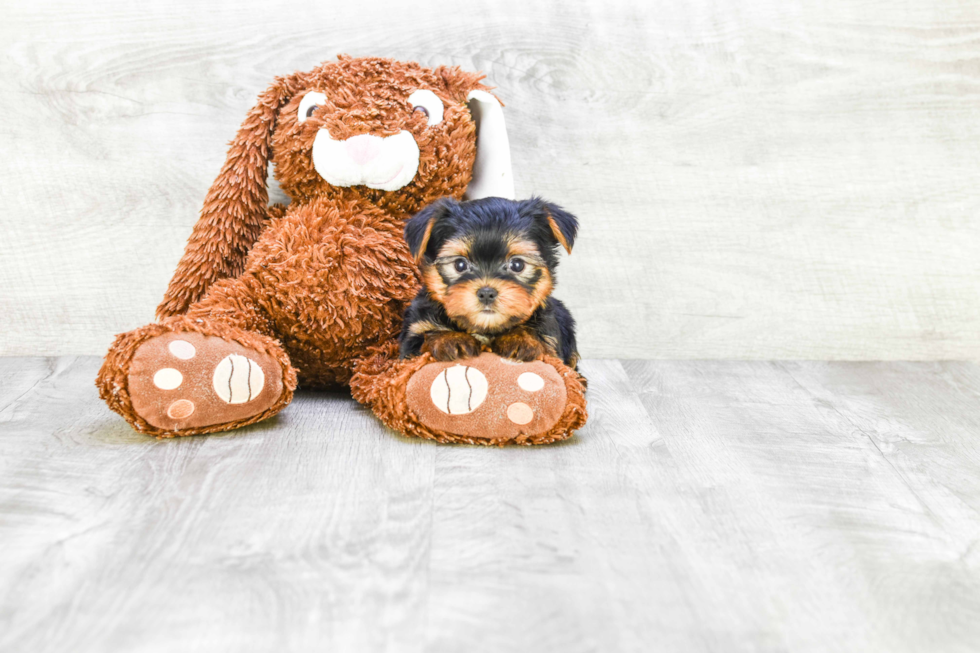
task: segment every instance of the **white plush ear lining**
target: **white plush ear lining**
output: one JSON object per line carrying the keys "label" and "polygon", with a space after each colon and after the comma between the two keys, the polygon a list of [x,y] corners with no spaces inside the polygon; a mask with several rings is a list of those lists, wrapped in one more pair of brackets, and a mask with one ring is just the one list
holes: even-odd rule
{"label": "white plush ear lining", "polygon": [[467,103],[477,127],[476,159],[474,163],[472,179],[464,195],[464,199],[477,199],[491,196],[515,199],[509,143],[501,104],[492,94],[481,90],[473,90],[467,97]]}

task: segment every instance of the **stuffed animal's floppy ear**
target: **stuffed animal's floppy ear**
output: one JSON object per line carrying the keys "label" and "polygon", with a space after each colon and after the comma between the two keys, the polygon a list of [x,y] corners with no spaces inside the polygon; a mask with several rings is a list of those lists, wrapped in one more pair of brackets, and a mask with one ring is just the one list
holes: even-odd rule
{"label": "stuffed animal's floppy ear", "polygon": [[198,221],[195,226],[163,300],[157,309],[158,318],[185,313],[190,304],[201,298],[212,284],[219,279],[236,276],[243,271],[246,255],[260,235],[267,217],[268,193],[266,183],[273,133],[280,108],[299,90],[304,73],[296,73],[287,77],[276,78],[275,82],[259,96],[256,104],[248,113],[229,149],[225,163],[208,192]]}
{"label": "stuffed animal's floppy ear", "polygon": [[458,204],[454,199],[446,197],[439,200],[427,206],[407,222],[404,231],[404,236],[413,257],[417,263],[421,263],[430,242],[434,227],[439,220],[449,214],[452,208]]}
{"label": "stuffed animal's floppy ear", "polygon": [[472,90],[467,97],[467,103],[477,127],[476,157],[471,181],[464,195],[465,199],[476,199],[494,196],[509,199],[515,199],[509,143],[501,103],[491,94],[482,90]]}

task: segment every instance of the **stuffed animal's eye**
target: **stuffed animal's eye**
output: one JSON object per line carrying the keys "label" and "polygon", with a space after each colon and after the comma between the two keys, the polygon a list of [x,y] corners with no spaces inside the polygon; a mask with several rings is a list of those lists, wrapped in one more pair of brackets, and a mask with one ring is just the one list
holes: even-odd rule
{"label": "stuffed animal's eye", "polygon": [[308,118],[312,116],[316,109],[326,103],[326,97],[323,93],[317,92],[310,92],[304,96],[300,103],[297,116],[299,124],[305,122]]}
{"label": "stuffed animal's eye", "polygon": [[413,105],[413,110],[423,110],[427,118],[427,123],[430,127],[443,121],[444,107],[442,102],[432,91],[421,89],[412,93],[407,100]]}
{"label": "stuffed animal's eye", "polygon": [[453,266],[456,271],[461,273],[465,271],[468,267],[468,261],[464,258],[458,258],[453,262]]}
{"label": "stuffed animal's eye", "polygon": [[515,258],[510,261],[509,266],[509,270],[513,272],[518,273],[522,272],[525,268],[525,262],[521,259]]}

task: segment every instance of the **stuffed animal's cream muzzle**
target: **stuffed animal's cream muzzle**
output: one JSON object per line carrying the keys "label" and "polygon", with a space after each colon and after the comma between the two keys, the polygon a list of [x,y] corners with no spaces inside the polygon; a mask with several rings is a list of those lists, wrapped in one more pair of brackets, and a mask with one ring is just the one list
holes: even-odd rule
{"label": "stuffed animal's cream muzzle", "polygon": [[326,129],[320,129],[315,138],[312,150],[314,167],[318,174],[331,185],[345,187],[361,185],[385,191],[395,191],[410,183],[418,170],[420,150],[412,134],[404,129],[394,136],[380,137],[368,134],[357,135],[342,141],[333,140]]}
{"label": "stuffed animal's cream muzzle", "polygon": [[[312,149],[312,157],[315,170],[329,184],[341,187],[361,185],[384,191],[397,191],[412,182],[418,170],[420,150],[412,134],[405,129],[392,136],[382,137],[364,133],[344,140],[334,140],[326,129],[320,128],[317,133]],[[501,107],[497,99],[485,91],[474,91],[469,94],[467,103],[477,127],[477,154],[472,177],[466,195],[469,200],[493,195],[513,199],[514,194],[509,145]],[[430,91],[415,91],[409,101],[425,106],[430,126],[442,120],[443,108],[440,100]],[[303,100],[299,109],[300,121],[304,119],[308,107],[322,101],[323,94],[310,92]]]}

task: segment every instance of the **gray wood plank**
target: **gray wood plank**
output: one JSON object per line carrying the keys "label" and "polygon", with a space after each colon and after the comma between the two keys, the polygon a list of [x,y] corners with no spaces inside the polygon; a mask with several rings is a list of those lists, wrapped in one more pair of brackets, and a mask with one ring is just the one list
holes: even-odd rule
{"label": "gray wood plank", "polygon": [[[977,436],[977,399],[980,393],[973,364],[661,363],[630,362],[626,365],[652,418],[659,422],[672,455],[697,479],[704,512],[714,525],[701,539],[690,539],[689,555],[699,562],[691,571],[711,590],[698,597],[703,609],[712,612],[711,627],[725,634],[740,632],[747,638],[763,635],[778,649],[967,651],[980,642],[980,562],[975,549],[980,536]],[[956,391],[947,380],[950,375],[971,379]]]}
{"label": "gray wood plank", "polygon": [[103,354],[114,334],[151,321],[225,151],[249,106],[275,75],[306,68],[340,53],[386,56],[485,71],[506,102],[518,194],[538,193],[577,212],[584,225],[574,253],[563,265],[558,293],[579,319],[583,354],[589,357],[789,359],[979,359],[980,344],[980,232],[978,82],[980,4],[972,0],[752,0],[657,0],[652,2],[481,0],[376,1],[368,13],[360,3],[251,0],[231,2],[101,0],[5,3],[0,33],[0,179],[0,355]]}
{"label": "gray wood plank", "polygon": [[35,387],[48,377],[56,372],[56,368],[60,365],[70,364],[65,360],[61,360],[35,357],[9,357],[4,359],[4,375],[0,376],[0,413],[18,402],[33,391]]}
{"label": "gray wood plank", "polygon": [[980,445],[977,441],[980,366],[967,363],[820,363],[587,361],[591,420],[572,440],[551,447],[491,449],[439,445],[396,437],[343,394],[300,393],[293,405],[272,421],[226,435],[157,441],[135,433],[98,401],[92,383],[99,360],[83,359],[0,359],[0,526],[0,652],[12,651],[445,651],[971,651],[980,639]]}

